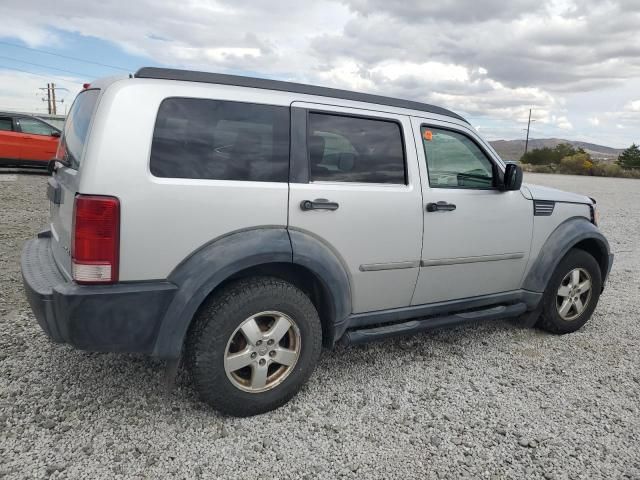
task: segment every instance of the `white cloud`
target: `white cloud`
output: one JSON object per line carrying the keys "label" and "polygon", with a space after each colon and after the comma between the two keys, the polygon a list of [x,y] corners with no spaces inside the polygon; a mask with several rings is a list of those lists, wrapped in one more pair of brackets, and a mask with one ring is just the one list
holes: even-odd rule
{"label": "white cloud", "polygon": [[631,101],[625,105],[625,110],[633,112],[640,112],[640,100],[634,100],[636,101]]}
{"label": "white cloud", "polygon": [[573,129],[573,126],[566,116],[562,116],[555,118],[554,116],[553,120],[554,122],[557,127],[563,130],[569,130]]}
{"label": "white cloud", "polygon": [[[640,77],[640,2],[624,0],[510,0],[442,0],[438,2],[399,0],[349,0],[317,2],[294,0],[251,1],[247,0],[136,0],[123,9],[120,0],[83,1],[59,0],[54,9],[47,0],[25,0],[0,5],[0,18],[6,19],[0,36],[18,38],[30,45],[42,48],[60,42],[61,32],[72,32],[109,41],[126,51],[172,66],[224,72],[257,72],[263,76],[341,87],[435,103],[469,115],[476,124],[494,133],[517,135],[533,109],[532,117],[541,130],[551,135],[590,125],[602,127],[637,122],[640,100],[626,99],[615,106],[621,110],[614,115],[602,111],[568,112],[566,99],[576,92],[592,92],[596,96],[603,87],[613,88]],[[0,77],[0,102],[25,102],[36,86],[47,82],[18,75]]]}

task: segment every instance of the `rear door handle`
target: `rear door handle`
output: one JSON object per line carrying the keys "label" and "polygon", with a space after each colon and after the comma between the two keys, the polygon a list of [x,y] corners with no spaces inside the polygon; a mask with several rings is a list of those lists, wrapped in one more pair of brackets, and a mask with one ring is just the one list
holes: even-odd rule
{"label": "rear door handle", "polygon": [[333,211],[339,209],[339,204],[335,202],[332,202],[326,199],[319,198],[312,201],[310,200],[304,200],[300,203],[300,207],[303,211],[316,210],[329,210]]}
{"label": "rear door handle", "polygon": [[456,210],[456,205],[448,203],[444,201],[439,201],[435,203],[432,202],[427,204],[426,207],[427,212],[436,212],[440,211],[444,212]]}

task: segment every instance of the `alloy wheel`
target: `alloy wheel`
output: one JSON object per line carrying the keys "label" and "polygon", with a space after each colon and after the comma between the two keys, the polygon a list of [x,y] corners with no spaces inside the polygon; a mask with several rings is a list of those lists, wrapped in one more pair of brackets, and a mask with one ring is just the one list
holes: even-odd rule
{"label": "alloy wheel", "polygon": [[300,332],[294,320],[286,314],[276,311],[264,311],[251,316],[242,322],[230,337],[225,351],[224,366],[226,374],[233,385],[241,390],[252,393],[259,393],[272,389],[284,381],[292,372],[299,358],[301,349],[301,337]]}
{"label": "alloy wheel", "polygon": [[561,282],[557,292],[556,304],[558,313],[563,320],[568,321],[574,320],[580,316],[587,307],[591,298],[592,290],[592,281],[591,276],[584,268],[575,268],[566,275]]}

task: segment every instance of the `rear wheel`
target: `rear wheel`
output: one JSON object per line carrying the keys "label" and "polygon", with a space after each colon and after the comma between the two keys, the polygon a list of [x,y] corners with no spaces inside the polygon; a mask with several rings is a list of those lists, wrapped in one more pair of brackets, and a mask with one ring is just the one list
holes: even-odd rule
{"label": "rear wheel", "polygon": [[321,348],[321,327],[317,312],[308,297],[293,285],[275,278],[260,277],[241,280],[217,293],[202,307],[189,334],[187,346],[187,357],[195,386],[202,399],[222,412],[238,416],[246,416],[258,414],[277,408],[293,397],[310,376],[318,359]]}
{"label": "rear wheel", "polygon": [[560,334],[574,332],[583,326],[591,316],[597,304],[600,295],[602,283],[599,265],[592,255],[580,249],[573,249],[561,261],[557,267],[548,285],[543,298],[543,309],[538,324],[542,328],[553,333]]}

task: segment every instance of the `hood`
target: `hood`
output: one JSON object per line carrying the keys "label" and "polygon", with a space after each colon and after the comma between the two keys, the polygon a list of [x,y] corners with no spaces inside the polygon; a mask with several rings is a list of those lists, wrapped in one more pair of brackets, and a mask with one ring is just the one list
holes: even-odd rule
{"label": "hood", "polygon": [[529,198],[536,200],[545,200],[561,202],[581,203],[589,205],[594,203],[590,197],[543,186],[532,184],[523,184],[523,189],[527,189],[530,195]]}

